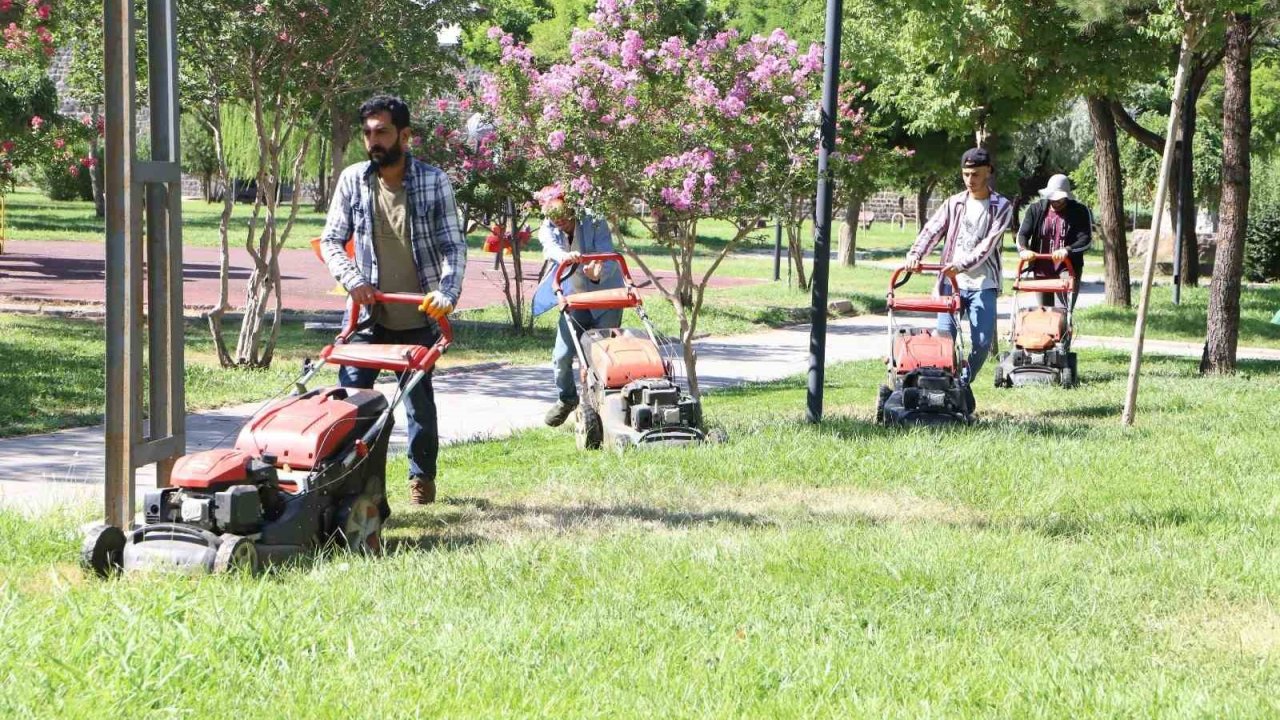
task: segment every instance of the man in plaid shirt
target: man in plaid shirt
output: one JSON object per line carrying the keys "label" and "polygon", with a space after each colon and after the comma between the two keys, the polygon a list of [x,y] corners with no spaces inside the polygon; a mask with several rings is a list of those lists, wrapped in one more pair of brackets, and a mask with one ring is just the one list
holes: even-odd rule
{"label": "man in plaid shirt", "polygon": [[[943,294],[958,294],[961,298],[961,314],[967,317],[970,328],[970,351],[962,377],[970,384],[985,362],[995,337],[997,322],[997,299],[1002,283],[1001,252],[1003,237],[1010,227],[1013,203],[990,188],[993,166],[989,151],[974,147],[963,154],[961,174],[966,190],[946,199],[921,231],[906,258],[908,270],[918,270],[921,262],[941,243],[942,247],[941,263],[956,276],[956,288],[952,288],[950,280],[942,279],[939,289]],[[961,331],[950,314],[939,314],[937,322],[937,331],[955,337]]]}
{"label": "man in plaid shirt", "polygon": [[[360,109],[363,137],[369,160],[346,168],[337,183],[319,247],[331,273],[360,305],[360,329],[351,342],[432,345],[438,336],[438,325],[410,305],[372,305],[375,289],[385,292],[427,293],[430,318],[439,318],[452,311],[461,294],[467,248],[457,213],[453,188],[445,172],[411,157],[407,151],[411,133],[409,109],[402,99],[380,95],[367,100]],[[405,399],[408,427],[411,500],[418,505],[435,500],[438,445],[437,416],[430,373]],[[371,389],[379,371],[345,366],[338,372],[341,385]],[[348,258],[344,247],[348,237],[354,237],[354,258]]]}

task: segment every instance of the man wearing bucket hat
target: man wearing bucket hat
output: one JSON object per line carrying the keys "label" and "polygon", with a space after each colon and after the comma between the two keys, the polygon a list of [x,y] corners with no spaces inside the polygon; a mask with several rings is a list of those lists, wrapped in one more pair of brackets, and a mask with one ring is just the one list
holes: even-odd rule
{"label": "man wearing bucket hat", "polygon": [[[542,188],[537,195],[544,219],[537,236],[549,265],[532,300],[532,312],[536,315],[557,306],[551,281],[560,263],[587,254],[615,252],[607,221],[584,209],[575,210],[566,203],[563,191],[557,184]],[[546,424],[554,427],[563,424],[580,400],[573,371],[575,351],[571,332],[580,334],[590,329],[620,327],[621,309],[604,310],[577,310],[561,315],[552,359],[558,396],[557,401],[544,418]],[[621,270],[617,263],[602,263],[597,261],[581,265],[562,284],[562,290],[567,294],[584,291],[611,289],[623,287]]]}
{"label": "man wearing bucket hat", "polygon": [[[1028,259],[1035,254],[1052,254],[1052,260],[1037,260],[1032,267],[1037,277],[1057,277],[1065,270],[1063,261],[1069,259],[1077,277],[1081,274],[1085,251],[1089,249],[1092,239],[1092,220],[1088,208],[1074,199],[1070,191],[1070,181],[1066,175],[1059,174],[1051,177],[1045,187],[1038,192],[1042,199],[1028,207],[1015,240],[1021,257]],[[1066,307],[1066,297],[1050,293],[1042,295],[1042,304]],[[1072,300],[1079,294],[1078,282]]]}
{"label": "man wearing bucket hat", "polygon": [[[961,160],[961,174],[966,190],[947,198],[921,231],[906,258],[907,269],[915,271],[938,244],[942,244],[942,264],[955,275],[958,288],[951,288],[949,279],[941,281],[940,292],[955,292],[961,296],[962,312],[968,320],[971,340],[967,365],[963,373],[965,381],[971,383],[983,365],[995,338],[997,318],[996,304],[1001,284],[1001,244],[1012,220],[1012,203],[991,189],[993,166],[989,152],[982,148],[974,148],[965,152]],[[960,332],[951,315],[943,313],[938,316],[937,330],[954,337]]]}

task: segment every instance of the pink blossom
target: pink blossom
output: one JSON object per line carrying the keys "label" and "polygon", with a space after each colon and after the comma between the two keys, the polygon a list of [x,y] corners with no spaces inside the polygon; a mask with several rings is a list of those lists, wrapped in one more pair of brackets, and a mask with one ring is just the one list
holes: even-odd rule
{"label": "pink blossom", "polygon": [[53,140],[53,147],[60,150],[65,147],[66,143],[65,139],[58,137]]}
{"label": "pink blossom", "polygon": [[88,169],[92,169],[96,167],[97,163],[96,158],[90,156],[86,156],[80,160],[81,165]]}
{"label": "pink blossom", "polygon": [[557,130],[550,133],[547,139],[548,146],[554,151],[559,151],[563,146],[566,139],[566,134],[562,131]]}
{"label": "pink blossom", "polygon": [[623,103],[625,108],[631,109],[635,108],[639,102],[637,98],[633,95],[627,95],[624,99]]}
{"label": "pink blossom", "polygon": [[11,9],[13,5],[12,0],[0,0],[0,12],[7,12]]}
{"label": "pink blossom", "polygon": [[501,27],[495,26],[490,26],[486,33],[487,37],[491,40],[495,40],[505,34]]}
{"label": "pink blossom", "polygon": [[253,11],[254,15],[262,15],[266,10],[265,5],[260,3],[256,4]]}
{"label": "pink blossom", "polygon": [[709,172],[708,172],[703,175],[703,183],[705,187],[709,189],[715,186],[718,181],[715,175]]}
{"label": "pink blossom", "polygon": [[14,150],[16,146],[13,141],[6,140],[0,144],[0,153],[9,154]]}
{"label": "pink blossom", "polygon": [[620,48],[621,60],[622,67],[635,67],[641,65],[643,61],[644,41],[638,31],[634,30],[627,30],[624,34],[622,43]]}
{"label": "pink blossom", "polygon": [[638,121],[634,115],[628,114],[618,121],[617,126],[620,129],[625,129],[637,124]]}
{"label": "pink blossom", "polygon": [[472,105],[472,100],[469,98],[464,98],[459,101],[459,109],[463,111],[469,110]]}
{"label": "pink blossom", "polygon": [[37,7],[36,12],[37,17],[41,20],[49,20],[51,13],[51,9],[49,5],[41,5]]}
{"label": "pink blossom", "polygon": [[72,164],[67,167],[67,172],[73,177],[78,177],[80,170],[79,165]]}
{"label": "pink blossom", "polygon": [[436,99],[435,105],[437,112],[443,113],[447,112],[449,108],[449,104],[448,99]]}
{"label": "pink blossom", "polygon": [[582,196],[588,195],[591,191],[593,186],[589,178],[583,174],[570,181],[570,188],[576,193]]}
{"label": "pink blossom", "polygon": [[44,119],[37,115],[32,117],[30,121],[30,125],[33,131],[39,131],[45,123]]}

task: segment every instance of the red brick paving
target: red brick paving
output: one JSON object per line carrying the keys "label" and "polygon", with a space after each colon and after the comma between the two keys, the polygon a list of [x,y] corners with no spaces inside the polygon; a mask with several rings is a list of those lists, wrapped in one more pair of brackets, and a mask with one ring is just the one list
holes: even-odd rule
{"label": "red brick paving", "polygon": [[[105,296],[105,245],[100,243],[72,242],[11,241],[6,244],[0,259],[0,297],[26,301],[102,303]],[[315,312],[341,309],[343,293],[334,293],[335,283],[311,250],[285,249],[280,256],[284,306],[288,310]],[[195,311],[213,306],[217,299],[219,267],[218,249],[205,247],[184,248],[184,305]],[[459,309],[483,307],[504,302],[499,271],[493,270],[493,255],[471,250]],[[233,307],[240,306],[252,264],[246,251],[237,247],[231,250],[230,301]],[[728,287],[760,282],[749,278],[716,277],[711,280],[711,287]],[[526,273],[535,276],[541,263],[525,261]],[[664,279],[673,273],[659,272]]]}

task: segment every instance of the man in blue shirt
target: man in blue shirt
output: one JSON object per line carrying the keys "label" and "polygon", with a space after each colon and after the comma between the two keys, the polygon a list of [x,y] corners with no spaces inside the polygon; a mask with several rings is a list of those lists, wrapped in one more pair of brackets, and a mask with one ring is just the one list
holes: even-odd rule
{"label": "man in blue shirt", "polygon": [[[581,255],[615,252],[607,221],[586,210],[575,211],[566,204],[562,190],[557,186],[548,186],[538,194],[545,220],[537,233],[545,258],[557,264],[547,272],[554,273],[562,261],[578,259]],[[606,310],[578,310],[562,313],[552,359],[559,399],[545,416],[545,423],[552,427],[561,425],[578,404],[579,398],[573,368],[575,352],[571,331],[579,336],[588,329],[620,327],[621,309]],[[621,270],[617,263],[596,261],[581,265],[562,285],[564,294],[624,287]],[[534,297],[532,312],[538,314],[555,305],[549,282],[544,282]]]}

